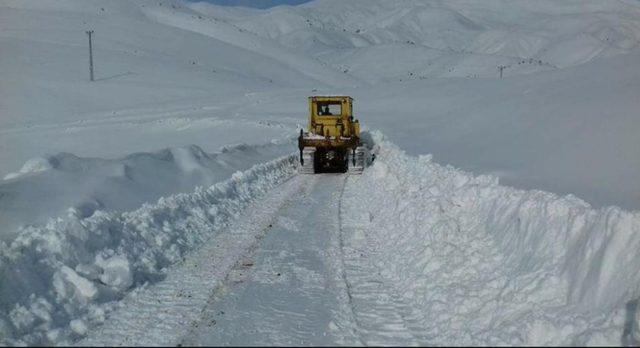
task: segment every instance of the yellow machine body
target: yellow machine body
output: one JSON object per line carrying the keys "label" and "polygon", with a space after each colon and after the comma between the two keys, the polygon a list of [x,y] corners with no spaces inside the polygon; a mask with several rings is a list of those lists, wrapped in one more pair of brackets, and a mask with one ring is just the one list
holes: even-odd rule
{"label": "yellow machine body", "polygon": [[[303,167],[301,172],[310,173],[329,171],[346,172],[349,167],[348,159],[352,158],[353,167],[357,165],[356,160],[357,155],[356,151],[360,145],[360,129],[359,122],[353,116],[353,99],[348,96],[311,96],[309,100],[309,119],[308,130],[305,134],[301,129],[298,144],[300,155],[300,162]],[[304,157],[308,157],[306,166]]]}

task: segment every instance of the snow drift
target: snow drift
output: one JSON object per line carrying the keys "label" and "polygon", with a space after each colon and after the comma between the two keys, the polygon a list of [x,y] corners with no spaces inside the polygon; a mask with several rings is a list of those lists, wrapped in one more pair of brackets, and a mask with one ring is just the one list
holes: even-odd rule
{"label": "snow drift", "polygon": [[184,254],[199,245],[219,231],[231,219],[238,216],[250,201],[281,183],[295,173],[295,156],[286,156],[254,167],[244,172],[237,172],[229,179],[205,188],[201,187],[189,194],[181,194],[159,199],[156,204],[146,204],[137,210],[123,213],[96,211],[89,217],[83,217],[74,209],[69,210],[68,216],[49,221],[45,226],[24,228],[13,242],[0,245],[0,343],[13,345],[22,344],[47,344],[67,342],[85,334],[89,327],[104,321],[106,312],[129,291],[146,283],[161,280],[168,266],[181,260]]}
{"label": "snow drift", "polygon": [[[389,280],[424,313],[423,324],[433,343],[458,345],[535,344],[573,345],[594,344],[619,345],[625,341],[632,322],[634,300],[640,293],[640,253],[640,213],[624,211],[615,207],[593,209],[585,202],[571,195],[561,197],[549,192],[520,190],[499,185],[497,178],[490,176],[477,176],[432,162],[431,156],[410,157],[378,133],[374,133],[376,161],[362,176],[351,180],[343,197],[358,200],[349,206],[365,207],[365,217],[360,219],[370,246],[378,256],[377,261],[383,275]],[[346,211],[347,217],[358,213]]]}

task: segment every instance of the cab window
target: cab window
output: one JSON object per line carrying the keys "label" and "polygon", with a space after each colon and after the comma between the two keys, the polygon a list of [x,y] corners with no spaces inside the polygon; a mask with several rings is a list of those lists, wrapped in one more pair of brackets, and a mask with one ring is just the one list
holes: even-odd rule
{"label": "cab window", "polygon": [[342,115],[342,104],[339,102],[334,103],[328,102],[320,102],[318,103],[317,104],[317,115],[322,116],[326,116],[324,115],[331,116],[338,116]]}

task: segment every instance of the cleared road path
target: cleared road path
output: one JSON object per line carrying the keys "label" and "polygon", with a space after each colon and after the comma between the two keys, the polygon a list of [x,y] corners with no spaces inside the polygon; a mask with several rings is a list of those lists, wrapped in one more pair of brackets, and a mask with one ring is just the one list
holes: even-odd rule
{"label": "cleared road path", "polygon": [[357,200],[343,200],[350,181],[359,180],[359,176],[333,175],[297,175],[254,204],[226,230],[171,271],[166,279],[129,296],[105,324],[80,343],[94,345],[341,345],[408,345],[426,343],[419,333],[419,319],[410,306],[397,296],[392,285],[384,280],[368,258],[370,253],[363,233],[367,223],[366,211],[357,206]]}

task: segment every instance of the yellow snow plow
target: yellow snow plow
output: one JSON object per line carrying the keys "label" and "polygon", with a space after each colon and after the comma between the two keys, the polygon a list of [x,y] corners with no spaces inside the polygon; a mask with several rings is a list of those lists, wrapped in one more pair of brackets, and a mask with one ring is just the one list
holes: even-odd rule
{"label": "yellow snow plow", "polygon": [[359,121],[353,118],[352,104],[353,100],[350,96],[314,96],[309,98],[309,123],[307,132],[301,129],[298,144],[300,155],[300,163],[299,172],[308,174],[328,172],[349,173],[362,173],[365,163],[365,147],[361,145]]}

